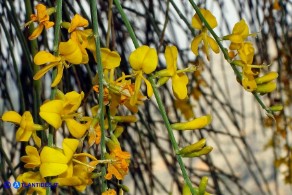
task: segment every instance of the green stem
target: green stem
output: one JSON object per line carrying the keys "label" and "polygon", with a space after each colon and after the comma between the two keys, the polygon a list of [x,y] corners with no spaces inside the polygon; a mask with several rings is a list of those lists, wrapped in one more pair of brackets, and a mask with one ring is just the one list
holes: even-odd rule
{"label": "green stem", "polygon": [[136,48],[140,47],[139,46],[139,44],[135,34],[129,21],[125,13],[124,12],[123,8],[122,8],[120,3],[119,0],[114,0],[114,2],[118,10],[121,15],[123,21],[127,29],[132,40],[135,47]]}
{"label": "green stem", "polygon": [[[148,78],[152,86],[153,90],[158,106],[164,122],[168,132],[170,140],[175,151],[178,151],[179,149],[178,145],[176,141],[167,115],[159,93],[154,81],[153,75]],[[192,184],[190,180],[185,167],[181,156],[177,154],[176,157],[181,169],[183,177],[185,182],[188,186],[192,194],[195,195],[196,193],[196,192],[192,186]]]}
{"label": "green stem", "polygon": [[[106,150],[105,145],[105,135],[104,114],[104,98],[103,77],[103,68],[101,60],[100,45],[100,40],[98,30],[97,5],[96,0],[90,0],[90,7],[92,20],[93,30],[95,40],[96,48],[97,68],[98,79],[99,89],[99,108],[97,113],[95,117],[96,121],[99,117],[99,123],[101,130],[101,141],[100,145],[101,149],[101,160],[105,160],[105,154]],[[102,175],[101,180],[102,184],[101,189],[103,193],[105,191],[107,186],[106,187],[105,177],[106,171],[105,166],[103,166],[101,171]]]}
{"label": "green stem", "polygon": [[[213,30],[204,17],[200,11],[200,9],[193,0],[189,0],[189,1],[195,10],[201,20],[212,35],[215,40],[219,46],[225,58],[231,66],[236,75],[240,80],[240,81],[242,80],[242,76],[239,70],[237,69],[235,64],[229,56],[228,54],[228,50],[222,45],[221,40]],[[268,109],[261,99],[257,93],[254,92],[252,93],[257,101],[264,110],[269,114],[273,114],[273,110],[272,112],[269,108]]]}
{"label": "green stem", "polygon": [[[155,97],[161,114],[166,127],[169,135],[170,140],[175,151],[178,151],[179,148],[174,136],[170,123],[163,104],[154,80],[153,75],[148,78],[152,86]],[[135,47],[136,48],[140,47],[139,46],[138,41],[132,28],[129,22],[127,17],[124,12],[120,4],[119,0],[114,0],[119,12],[120,13],[132,40]],[[192,186],[192,184],[189,178],[185,167],[182,159],[180,155],[176,155],[177,160],[181,169],[184,180],[190,189],[191,193],[194,195],[196,194],[196,192]]]}

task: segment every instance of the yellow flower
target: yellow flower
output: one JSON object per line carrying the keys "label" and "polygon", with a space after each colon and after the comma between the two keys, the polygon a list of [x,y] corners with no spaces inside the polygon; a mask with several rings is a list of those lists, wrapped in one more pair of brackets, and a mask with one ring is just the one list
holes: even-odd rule
{"label": "yellow flower", "polygon": [[[199,14],[195,14],[192,19],[192,26],[196,29],[201,30],[201,33],[192,40],[191,47],[192,52],[196,55],[198,55],[198,48],[201,41],[203,41],[204,45],[203,49],[209,61],[209,48],[211,48],[215,53],[219,53],[219,47],[215,40],[211,37],[208,34],[208,30],[203,24],[198,15]],[[212,29],[216,27],[217,25],[217,21],[216,19],[209,10],[204,9],[200,9],[201,12],[204,17]]]}
{"label": "yellow flower", "polygon": [[105,179],[109,180],[112,179],[113,174],[118,180],[123,180],[126,174],[127,176],[129,169],[129,165],[131,156],[129,152],[123,151],[122,151],[120,146],[116,144],[111,149],[111,150],[110,154],[106,154],[106,159],[113,160],[108,164],[107,169],[107,173],[105,177]]}
{"label": "yellow flower", "polygon": [[26,168],[34,168],[39,167],[41,163],[39,153],[35,147],[31,146],[27,145],[29,146],[26,146],[25,150],[27,155],[26,156],[22,156],[20,159],[22,162],[27,163],[23,166]]}
{"label": "yellow flower", "polygon": [[40,70],[35,74],[33,78],[34,80],[38,80],[39,79],[51,69],[54,67],[57,67],[57,73],[56,77],[51,85],[51,87],[55,87],[61,80],[63,75],[63,71],[64,67],[69,68],[69,66],[67,62],[74,64],[80,64],[82,61],[82,53],[76,42],[70,39],[66,42],[61,42],[59,46],[59,56],[55,56],[50,53],[46,51],[41,51],[36,54],[34,58],[34,63],[37,65],[41,65],[46,64],[45,67]]}
{"label": "yellow flower", "polygon": [[72,161],[73,155],[75,152],[79,144],[79,140],[73,139],[65,138],[62,143],[63,149],[61,150],[57,148],[54,148],[46,146],[43,149],[40,154],[41,163],[40,168],[40,172],[42,176],[42,177],[55,176],[59,175],[65,172],[71,167],[73,167],[72,165]]}
{"label": "yellow flower", "polygon": [[49,15],[53,13],[55,10],[56,9],[52,8],[47,9],[45,5],[41,4],[39,4],[35,7],[37,11],[37,14],[31,14],[30,18],[32,19],[24,25],[27,26],[33,22],[38,22],[39,24],[38,26],[29,37],[28,39],[31,40],[35,39],[40,35],[44,28],[44,27],[47,29],[51,28],[54,24],[54,22],[49,21]]}
{"label": "yellow flower", "polygon": [[140,88],[141,87],[142,79],[145,81],[147,89],[147,93],[148,97],[151,97],[153,93],[153,90],[150,83],[147,79],[143,77],[143,73],[148,74],[152,73],[156,68],[158,64],[158,57],[155,49],[153,48],[149,48],[148,46],[144,45],[138,48],[130,54],[129,58],[129,62],[134,72],[136,78],[135,83],[135,87],[134,94],[131,99],[130,102],[131,105],[135,105],[137,101]]}
{"label": "yellow flower", "polygon": [[121,57],[120,56],[116,51],[112,51],[107,48],[101,48],[101,56],[102,64],[104,69],[113,69],[119,66],[121,61]]}
{"label": "yellow flower", "polygon": [[[82,53],[82,59],[81,63],[84,64],[88,63],[89,58],[87,53],[86,48],[90,50],[91,49],[93,49],[95,51],[95,44],[93,36],[93,32],[92,29],[88,29],[84,30],[79,28],[82,27],[87,27],[89,23],[88,22],[87,20],[78,14],[75,14],[71,21],[71,23],[64,22],[62,23],[65,28],[67,27],[70,34],[70,39],[74,40],[78,45]],[[94,54],[95,52],[93,52],[93,56]]]}
{"label": "yellow flower", "polygon": [[41,176],[40,172],[36,172],[28,171],[18,176],[16,180],[21,183],[21,188],[18,189],[18,193],[22,193],[20,192],[26,189],[27,190],[29,190],[25,192],[29,195],[34,194],[34,192],[35,192],[40,195],[45,195],[46,193],[46,189],[45,187],[37,186],[38,187],[30,186],[29,188],[25,188],[22,184],[26,184],[26,185],[38,183],[46,183],[46,180]]}
{"label": "yellow flower", "polygon": [[212,120],[212,119],[211,115],[205,115],[187,122],[177,123],[172,124],[171,127],[176,130],[191,130],[203,128],[209,124]]}
{"label": "yellow flower", "polygon": [[165,55],[167,68],[156,73],[156,75],[161,77],[158,82],[158,86],[164,83],[170,78],[172,79],[172,87],[175,97],[181,100],[185,99],[187,96],[187,88],[188,78],[185,74],[184,71],[186,70],[178,71],[177,68],[177,61],[178,51],[176,47],[174,46],[167,46],[165,50]]}
{"label": "yellow flower", "polygon": [[[75,137],[76,138],[80,138],[84,135],[86,130],[89,128],[90,122],[89,120],[85,119],[83,120],[81,114],[76,113],[76,112],[80,105],[84,96],[84,94],[82,91],[80,94],[74,91],[66,93],[65,96],[61,91],[57,91],[56,99],[54,100],[48,101],[41,106],[40,109],[40,115],[45,121],[51,125],[56,129],[58,129],[61,127],[62,121],[65,121],[69,131],[71,135]],[[73,119],[75,117],[80,121],[87,122],[85,123],[80,123]]]}
{"label": "yellow flower", "polygon": [[[84,191],[87,186],[92,184],[93,183],[92,178],[92,172],[95,168],[95,167],[98,163],[97,159],[93,156],[89,154],[85,153],[81,153],[79,154],[74,154],[73,156],[72,165],[67,171],[60,175],[56,178],[51,181],[55,183],[56,183],[60,186],[74,186],[75,189],[81,192]],[[88,157],[93,160],[89,162],[88,162],[86,157]]]}
{"label": "yellow flower", "polygon": [[29,111],[25,111],[22,116],[17,113],[18,112],[12,111],[6,111],[2,116],[2,120],[6,122],[11,122],[15,124],[19,125],[19,127],[16,133],[16,141],[29,141],[30,137],[33,136],[33,139],[38,146],[40,146],[40,143],[36,134],[36,131],[40,130],[44,130],[42,126],[38,124],[34,124],[32,115],[31,114]]}
{"label": "yellow flower", "polygon": [[237,50],[241,48],[242,47],[242,43],[244,43],[245,39],[249,36],[254,36],[258,33],[254,33],[250,34],[249,32],[249,28],[247,24],[244,19],[242,19],[234,25],[232,32],[232,34],[224,36],[223,39],[224,40],[230,40],[231,42],[231,44],[229,48],[232,50]]}

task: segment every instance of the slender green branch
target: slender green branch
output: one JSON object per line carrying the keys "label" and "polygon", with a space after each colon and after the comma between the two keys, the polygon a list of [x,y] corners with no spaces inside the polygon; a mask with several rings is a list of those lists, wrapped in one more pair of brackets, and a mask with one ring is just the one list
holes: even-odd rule
{"label": "slender green branch", "polygon": [[[175,139],[168,117],[166,113],[165,108],[163,104],[160,96],[158,90],[154,81],[153,75],[148,78],[152,86],[155,97],[161,114],[166,127],[169,135],[170,140],[175,151],[178,151],[179,149],[178,145]],[[192,184],[187,173],[186,169],[182,160],[182,158],[180,155],[176,155],[177,160],[180,166],[185,183],[187,184],[190,189],[191,193],[194,195],[196,194],[196,192],[192,186]]]}
{"label": "slender green branch", "polygon": [[139,44],[135,34],[129,21],[119,1],[120,0],[114,0],[114,2],[118,10],[121,15],[123,22],[124,22],[127,29],[132,40],[135,47],[136,48],[140,47],[139,46]]}
{"label": "slender green branch", "polygon": [[[152,86],[157,103],[164,122],[166,127],[173,147],[176,152],[179,149],[172,130],[170,123],[163,104],[154,80],[153,75],[149,77],[149,80]],[[128,31],[135,47],[136,48],[140,47],[139,46],[138,41],[132,28],[129,22],[127,17],[124,12],[120,4],[119,0],[114,0],[119,12],[120,13]],[[196,194],[196,192],[192,186],[192,184],[190,180],[183,162],[181,157],[180,155],[176,155],[177,160],[181,169],[184,180],[190,189],[190,190],[192,194]]]}
{"label": "slender green branch", "polygon": [[[242,76],[240,72],[232,61],[228,54],[228,50],[222,45],[221,40],[213,30],[204,17],[200,11],[200,9],[193,0],[189,0],[189,1],[195,10],[198,15],[200,19],[204,24],[212,35],[215,40],[219,46],[225,58],[231,66],[236,75],[239,79],[240,80],[242,80]],[[272,111],[268,108],[266,106],[262,101],[257,93],[253,92],[252,94],[253,94],[255,98],[264,110],[269,114],[273,114],[273,111]]]}
{"label": "slender green branch", "polygon": [[[53,47],[54,55],[58,55],[58,51],[60,32],[60,28],[62,20],[62,0],[57,0],[56,5],[56,18],[54,31],[54,38]],[[52,146],[53,145],[54,137],[54,131],[55,131],[53,127],[51,127],[49,128],[48,141],[48,146]],[[57,87],[53,87],[55,88],[52,88],[50,98],[52,100],[55,98]],[[53,81],[56,77],[57,71],[56,67],[53,71],[52,78]]]}
{"label": "slender green branch", "polygon": [[[95,0],[90,0],[90,4],[93,29],[96,47],[97,68],[98,79],[99,89],[99,108],[97,113],[95,117],[95,120],[99,119],[99,124],[101,128],[101,144],[100,142],[101,150],[101,160],[104,160],[106,148],[105,147],[105,135],[104,114],[104,98],[103,77],[103,68],[101,60],[100,45],[100,40],[98,30],[98,23],[97,12],[98,14],[97,8],[97,4]],[[102,187],[101,185],[102,192],[106,190],[105,176],[106,172],[105,166],[103,166],[101,171],[102,173],[101,181],[102,183]]]}

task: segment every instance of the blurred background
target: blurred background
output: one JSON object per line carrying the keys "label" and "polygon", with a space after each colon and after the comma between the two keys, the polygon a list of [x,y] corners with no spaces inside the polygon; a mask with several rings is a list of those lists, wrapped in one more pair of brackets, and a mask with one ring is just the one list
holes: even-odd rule
{"label": "blurred background", "polygon": [[[179,51],[178,69],[186,68],[190,65],[197,65],[198,71],[188,74],[190,81],[188,85],[189,97],[186,101],[177,101],[172,94],[170,83],[161,87],[160,92],[171,122],[185,121],[210,113],[214,121],[205,129],[175,134],[180,147],[196,142],[203,137],[207,139],[207,145],[213,146],[213,150],[209,155],[185,160],[189,176],[194,184],[198,185],[202,176],[209,176],[207,191],[213,194],[260,194],[283,195],[291,193],[292,173],[291,139],[292,121],[292,53],[292,1],[260,0],[213,0],[195,1],[200,7],[209,9],[217,19],[218,25],[214,30],[219,37],[230,34],[235,23],[244,18],[249,26],[251,34],[257,32],[257,36],[248,38],[257,47],[253,64],[271,64],[267,69],[261,69],[263,73],[273,70],[278,72],[277,90],[261,97],[267,106],[282,104],[285,109],[275,114],[274,119],[268,116],[255,100],[252,94],[243,89],[232,70],[221,54],[212,54],[209,62],[202,51],[198,57],[190,51],[190,43],[198,31],[191,28],[191,20],[195,12],[188,0],[123,0],[121,4],[129,19],[140,43],[156,48],[159,54],[159,69],[165,68],[164,51],[166,45],[176,45]],[[54,6],[55,1],[0,0],[0,115],[9,110],[14,110],[22,114],[26,109],[32,112],[36,123],[41,122],[38,113],[38,106],[50,96],[51,75],[47,73],[42,82],[34,82],[32,78],[34,73],[33,56],[39,50],[52,51],[53,28],[46,31],[35,42],[27,39],[32,29],[23,27],[38,2],[50,7]],[[127,194],[181,194],[183,179],[165,128],[154,99],[148,99],[137,114],[139,119],[137,123],[125,126],[125,130],[120,139],[122,146],[132,154],[129,174],[124,181],[131,191]],[[112,5],[112,21],[108,22],[109,7],[111,0],[98,0],[98,8],[99,26],[102,45],[105,46],[108,26],[111,28],[109,49],[118,51],[122,58],[120,71],[127,74],[131,71],[128,61],[129,53],[135,49],[116,6]],[[0,161],[1,183],[8,180],[15,181],[15,177],[23,171],[23,165],[18,158],[24,153],[24,144],[15,142],[15,126],[0,121]],[[74,66],[64,72],[61,88],[65,93],[71,90],[84,91],[87,97],[82,106],[85,114],[90,106],[96,105],[96,96],[92,91],[92,76],[96,71],[96,66],[92,55],[87,66]],[[85,0],[63,0],[63,21],[69,21],[77,13],[90,20],[89,2]],[[87,190],[86,194],[99,192],[98,182]],[[68,34],[65,28],[60,36],[63,41],[67,39]],[[59,137],[66,136],[67,132],[58,133]],[[229,42],[222,42],[225,47],[229,47]],[[36,88],[40,89],[41,93],[36,92]],[[4,190],[1,184],[0,193]],[[90,152],[97,151],[93,147]]]}

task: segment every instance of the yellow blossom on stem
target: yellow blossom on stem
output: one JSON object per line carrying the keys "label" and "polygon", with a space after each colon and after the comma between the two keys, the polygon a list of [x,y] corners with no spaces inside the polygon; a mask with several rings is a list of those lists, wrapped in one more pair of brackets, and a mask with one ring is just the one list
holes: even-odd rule
{"label": "yellow blossom on stem", "polygon": [[40,168],[40,172],[42,176],[42,177],[55,176],[59,175],[65,172],[70,168],[73,168],[72,161],[73,155],[75,152],[79,144],[79,140],[73,139],[65,138],[62,143],[63,149],[61,150],[57,148],[54,148],[46,146],[43,148],[40,154],[41,163]]}
{"label": "yellow blossom on stem", "polygon": [[[66,93],[65,95],[60,91],[58,91],[55,100],[51,100],[44,103],[40,108],[40,115],[45,121],[51,125],[56,129],[60,128],[64,120],[66,124],[71,135],[77,138],[81,138],[89,127],[90,125],[90,120],[82,117],[82,114],[76,112],[80,105],[85,94],[82,91],[80,94],[74,91]],[[73,118],[77,118],[77,121]]]}
{"label": "yellow blossom on stem", "polygon": [[[94,167],[98,164],[98,160],[93,156],[89,154],[85,153],[82,153],[78,154],[74,154],[73,157],[72,162],[72,167],[71,167],[64,173],[60,175],[56,178],[51,181],[59,184],[57,185],[64,186],[73,186],[76,190],[81,192],[85,190],[87,186],[92,184],[93,183],[92,178],[92,171],[96,168]],[[89,157],[92,161],[88,162],[87,160]]]}
{"label": "yellow blossom on stem", "polygon": [[46,51],[40,51],[35,55],[34,59],[34,63],[37,65],[41,65],[46,64],[45,67],[40,70],[35,74],[33,78],[34,80],[38,80],[51,69],[54,67],[57,67],[57,73],[56,77],[51,85],[51,87],[55,87],[61,80],[63,75],[63,71],[64,67],[69,68],[69,64],[66,63],[68,62],[72,64],[80,64],[82,61],[82,53],[76,42],[70,39],[66,42],[61,42],[59,45],[59,56],[55,56],[50,53]]}
{"label": "yellow blossom on stem", "polygon": [[26,156],[22,156],[20,159],[22,162],[27,163],[23,166],[26,168],[34,168],[39,167],[41,163],[39,153],[37,149],[35,147],[31,146],[27,145],[29,146],[26,146],[25,150],[27,155]]}
{"label": "yellow blossom on stem", "polygon": [[55,10],[56,9],[52,8],[47,9],[45,5],[41,4],[37,4],[35,8],[36,8],[37,12],[36,14],[31,14],[30,18],[31,20],[24,25],[27,26],[33,22],[38,22],[39,24],[38,26],[29,37],[28,39],[30,40],[34,40],[35,39],[40,35],[44,28],[48,29],[52,27],[54,24],[54,22],[49,21],[49,15],[53,13]]}
{"label": "yellow blossom on stem", "polygon": [[[191,48],[192,52],[196,55],[198,55],[198,48],[201,41],[203,41],[204,44],[203,49],[206,54],[208,61],[209,59],[209,48],[211,48],[215,53],[219,53],[219,47],[215,40],[211,37],[208,34],[208,30],[204,25],[197,14],[195,14],[192,19],[192,24],[193,28],[198,29],[196,30],[201,30],[201,33],[193,39],[192,43],[191,44]],[[203,16],[206,20],[212,29],[214,29],[217,25],[217,21],[215,17],[209,10],[203,9],[201,8],[200,10]]]}
{"label": "yellow blossom on stem", "polygon": [[[21,187],[20,185],[21,189],[20,187],[18,190],[19,195],[24,189],[28,190],[26,193],[26,194],[31,195],[35,192],[40,195],[45,195],[46,193],[46,187],[36,186],[31,186],[28,188],[24,188],[26,187],[22,186],[24,184],[28,185],[29,184],[42,183],[46,183],[46,180],[41,176],[40,172],[36,172],[28,171],[18,176],[16,180],[21,183]],[[57,184],[56,184],[52,186],[55,187],[57,187]]]}
{"label": "yellow blossom on stem", "polygon": [[167,68],[156,73],[157,76],[161,77],[158,82],[158,85],[164,84],[170,77],[172,80],[172,86],[173,92],[176,98],[182,100],[186,98],[187,96],[187,90],[188,78],[185,74],[184,72],[185,70],[178,71],[177,68],[177,63],[178,51],[176,47],[174,46],[167,46],[165,50],[165,55]]}
{"label": "yellow blossom on stem", "polygon": [[135,82],[135,87],[134,94],[131,98],[130,103],[131,105],[135,105],[137,101],[139,92],[141,86],[142,80],[143,79],[146,84],[148,97],[152,97],[153,91],[152,87],[150,83],[147,79],[143,77],[143,73],[148,74],[152,73],[156,68],[158,64],[158,57],[155,49],[149,47],[145,45],[142,45],[130,54],[129,58],[129,62],[133,70],[135,77],[136,77]]}
{"label": "yellow blossom on stem", "polygon": [[[71,23],[65,22],[62,23],[62,26],[68,29],[68,31],[70,34],[70,39],[74,40],[78,45],[79,49],[80,48],[82,55],[82,59],[81,63],[84,64],[88,63],[89,59],[88,54],[86,50],[87,47],[87,49],[95,51],[95,44],[94,40],[93,33],[92,29],[87,29],[85,30],[80,28],[82,28],[87,27],[89,23],[88,22],[87,20],[78,14],[75,14],[71,21]],[[95,53],[94,51],[93,54]]]}
{"label": "yellow blossom on stem", "polygon": [[29,111],[25,111],[22,116],[17,113],[18,112],[12,111],[6,111],[2,116],[2,120],[6,122],[11,122],[19,126],[19,127],[16,133],[16,141],[25,141],[25,142],[29,141],[30,137],[33,136],[33,139],[36,144],[40,147],[41,143],[40,144],[40,140],[36,134],[36,131],[45,129],[43,127],[43,126],[34,123],[33,118],[30,112]]}
{"label": "yellow blossom on stem", "polygon": [[223,40],[230,40],[231,42],[230,47],[228,47],[232,50],[237,50],[241,48],[242,47],[242,43],[244,43],[245,39],[249,36],[254,36],[258,33],[254,33],[250,34],[249,32],[249,28],[247,24],[244,19],[242,19],[234,25],[232,32],[230,35],[227,35],[223,37]]}

